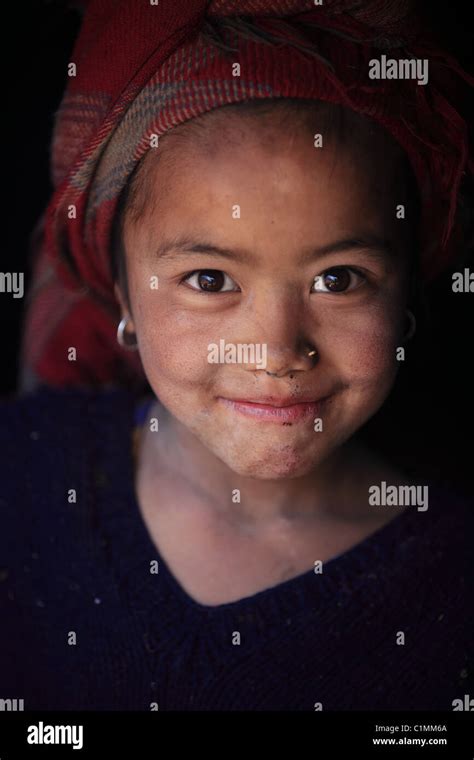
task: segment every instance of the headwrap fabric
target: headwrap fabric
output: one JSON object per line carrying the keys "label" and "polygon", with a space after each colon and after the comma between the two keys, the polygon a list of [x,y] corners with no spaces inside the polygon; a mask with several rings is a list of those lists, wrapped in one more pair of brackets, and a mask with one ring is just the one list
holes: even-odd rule
{"label": "headwrap fabric", "polygon": [[[468,163],[468,139],[465,121],[445,95],[447,74],[468,79],[451,58],[436,49],[430,41],[420,43],[418,22],[408,0],[377,0],[362,4],[354,0],[328,0],[316,7],[313,0],[212,0],[162,0],[156,5],[135,0],[90,0],[71,59],[76,64],[76,76],[71,76],[55,121],[52,145],[52,173],[55,191],[39,229],[41,241],[27,313],[22,354],[25,386],[30,375],[56,385],[142,382],[143,376],[138,355],[124,352],[115,341],[119,310],[113,294],[111,267],[111,230],[119,195],[135,166],[150,148],[150,135],[163,135],[171,128],[221,105],[254,98],[293,97],[316,99],[341,104],[369,117],[388,130],[406,151],[418,181],[422,203],[422,268],[427,279],[439,273],[452,257],[453,229],[459,187]],[[412,80],[369,80],[369,60],[384,53],[394,58],[428,58],[430,82],[423,86]],[[226,30],[235,52],[229,55],[207,41],[200,32],[216,24]],[[240,62],[241,76],[233,77],[232,62]],[[68,348],[76,348],[76,361],[68,361]],[[238,33],[248,25],[249,34]]]}

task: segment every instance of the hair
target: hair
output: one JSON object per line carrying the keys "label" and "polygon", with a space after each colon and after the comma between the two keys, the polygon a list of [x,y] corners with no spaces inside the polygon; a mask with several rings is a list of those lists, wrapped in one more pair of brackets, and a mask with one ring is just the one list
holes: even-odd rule
{"label": "hair", "polygon": [[263,118],[270,116],[284,124],[291,120],[292,125],[309,125],[313,128],[316,117],[319,130],[340,145],[349,144],[359,138],[365,139],[375,136],[383,137],[394,149],[399,173],[397,179],[401,182],[404,195],[411,211],[412,224],[410,228],[410,247],[412,270],[412,299],[416,299],[419,286],[418,270],[419,266],[418,226],[420,215],[420,202],[417,183],[407,156],[391,136],[376,123],[341,105],[300,98],[263,98],[242,101],[219,107],[175,127],[160,139],[161,152],[158,154],[150,150],[138,163],[129,177],[119,197],[112,228],[111,249],[111,268],[113,279],[119,286],[129,306],[130,305],[128,288],[124,239],[124,225],[127,220],[135,224],[142,218],[150,202],[151,173],[163,159],[173,164],[175,152],[166,148],[170,142],[194,135],[206,146],[209,134],[209,121],[225,114],[253,118]]}

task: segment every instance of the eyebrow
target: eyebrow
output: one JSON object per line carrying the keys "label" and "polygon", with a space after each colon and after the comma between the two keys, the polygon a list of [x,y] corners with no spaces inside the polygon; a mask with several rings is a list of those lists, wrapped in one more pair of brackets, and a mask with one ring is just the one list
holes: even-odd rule
{"label": "eyebrow", "polygon": [[[341,239],[322,246],[306,246],[302,251],[299,263],[303,264],[308,263],[328,254],[359,250],[378,260],[393,256],[393,249],[388,240],[372,234]],[[198,241],[186,236],[179,236],[175,238],[163,241],[155,252],[160,259],[173,259],[195,253],[200,253],[208,255],[246,263],[254,262],[254,257],[250,251],[243,249],[232,249],[204,241]]]}

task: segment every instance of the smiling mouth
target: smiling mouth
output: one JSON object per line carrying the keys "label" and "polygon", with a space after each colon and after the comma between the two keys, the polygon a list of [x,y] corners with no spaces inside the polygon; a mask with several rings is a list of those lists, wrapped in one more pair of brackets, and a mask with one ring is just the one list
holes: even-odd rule
{"label": "smiling mouth", "polygon": [[240,414],[258,420],[272,422],[294,422],[306,420],[320,416],[323,403],[328,397],[317,400],[308,400],[295,402],[288,399],[266,398],[263,400],[231,399],[219,396],[219,400],[227,407]]}

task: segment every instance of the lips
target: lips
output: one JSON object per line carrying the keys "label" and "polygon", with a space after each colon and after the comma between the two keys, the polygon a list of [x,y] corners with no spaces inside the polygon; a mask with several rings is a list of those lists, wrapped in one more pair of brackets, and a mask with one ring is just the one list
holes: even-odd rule
{"label": "lips", "polygon": [[231,399],[220,397],[220,401],[228,408],[235,412],[257,420],[270,422],[285,423],[295,422],[317,417],[320,415],[322,404],[324,399],[317,400],[311,399],[306,400],[270,397],[262,397],[257,400],[243,399]]}
{"label": "lips", "polygon": [[317,400],[312,397],[302,397],[298,398],[292,397],[279,398],[274,396],[264,396],[257,399],[242,398],[228,399],[237,403],[246,404],[254,404],[260,406],[266,406],[279,408],[292,406],[305,403],[317,403]]}

